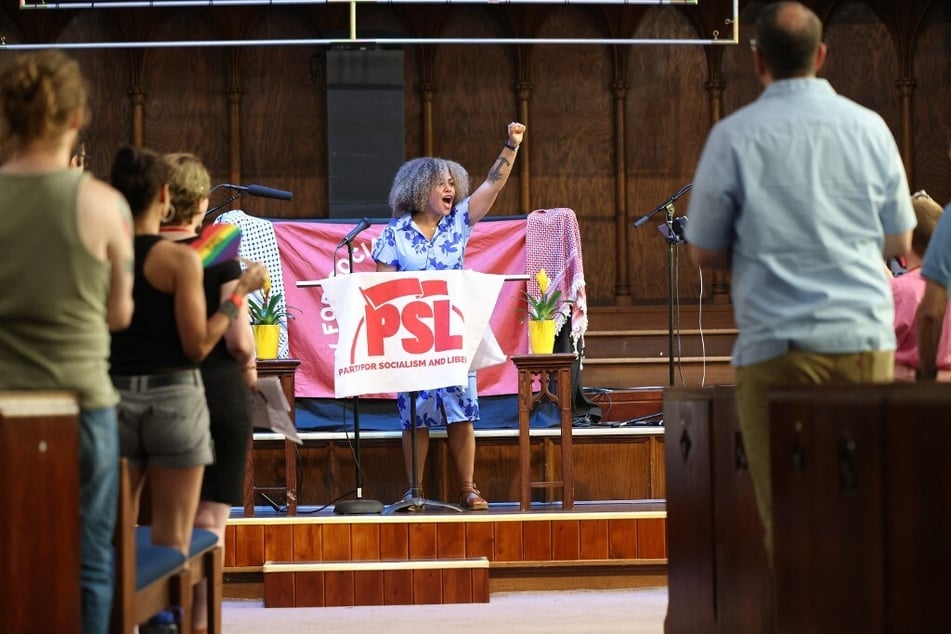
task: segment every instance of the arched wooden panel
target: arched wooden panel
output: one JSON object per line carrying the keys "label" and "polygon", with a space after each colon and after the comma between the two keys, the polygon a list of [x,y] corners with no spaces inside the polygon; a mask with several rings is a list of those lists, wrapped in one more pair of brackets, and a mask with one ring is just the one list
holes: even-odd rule
{"label": "arched wooden panel", "polygon": [[[700,48],[668,45],[638,47],[632,53],[628,67],[630,87],[627,105],[628,137],[628,188],[629,208],[632,221],[653,211],[658,205],[691,181],[700,152],[709,130],[709,105],[705,84],[708,74],[705,58]],[[664,212],[660,212],[639,228],[630,230],[630,260],[633,303],[665,303],[668,297],[667,244],[657,227],[664,221]],[[647,11],[634,36],[648,38],[675,31],[679,37],[696,37],[696,33],[681,14],[657,8]],[[684,300],[699,298],[699,272],[691,265],[686,249],[675,247],[681,251],[677,271],[679,286],[673,291]],[[675,203],[676,216],[686,215],[689,193]]]}
{"label": "arched wooden panel", "polygon": [[[564,46],[542,45],[531,50],[531,75],[532,95],[530,106],[532,121],[532,208],[568,207],[575,211],[581,232],[588,302],[613,301],[615,281],[615,255],[614,224],[615,210],[614,101],[611,89],[612,75],[610,50],[596,46]],[[536,37],[552,37],[570,27],[588,37],[600,37],[591,16],[575,6],[566,10],[550,12],[538,27]]]}

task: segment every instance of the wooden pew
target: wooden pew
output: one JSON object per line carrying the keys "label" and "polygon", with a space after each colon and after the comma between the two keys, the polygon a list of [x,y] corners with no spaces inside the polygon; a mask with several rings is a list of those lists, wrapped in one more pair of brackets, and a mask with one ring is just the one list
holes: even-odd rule
{"label": "wooden pew", "polygon": [[770,578],[763,545],[763,530],[757,514],[755,498],[743,448],[732,385],[707,388],[667,388],[664,392],[669,604],[665,627],[666,634],[772,632],[773,623]]}
{"label": "wooden pew", "polygon": [[66,392],[1,392],[0,397],[0,537],[4,552],[0,559],[0,579],[5,590],[0,593],[1,630],[13,632],[75,632],[81,620],[79,499],[80,488],[78,403],[74,394]]}
{"label": "wooden pew", "polygon": [[[180,606],[186,615],[192,614],[192,591],[196,585],[204,580],[208,580],[208,594],[207,617],[209,634],[221,634],[221,605],[223,589],[222,573],[223,569],[223,549],[217,545],[217,536],[210,531],[202,529],[194,529],[185,568],[185,582],[188,589],[181,598]],[[150,526],[137,526],[135,538],[137,548],[148,548],[152,543]],[[179,634],[191,634],[191,620],[186,618],[187,623],[180,624]]]}
{"label": "wooden pew", "polygon": [[951,584],[951,515],[947,499],[951,484],[948,457],[951,453],[951,392],[946,384],[891,384],[777,389],[771,393],[771,449],[774,509],[774,563],[776,582],[777,632],[947,632],[946,593]]}
{"label": "wooden pew", "polygon": [[[121,458],[120,465],[118,508],[115,537],[116,563],[115,594],[113,604],[111,634],[132,634],[136,625],[143,623],[160,611],[176,606],[183,606],[186,600],[191,602],[191,592],[185,555],[172,547],[151,545],[151,539],[139,545],[136,535],[136,518],[133,511],[133,498],[127,459]],[[183,621],[188,622],[191,613],[185,613]]]}

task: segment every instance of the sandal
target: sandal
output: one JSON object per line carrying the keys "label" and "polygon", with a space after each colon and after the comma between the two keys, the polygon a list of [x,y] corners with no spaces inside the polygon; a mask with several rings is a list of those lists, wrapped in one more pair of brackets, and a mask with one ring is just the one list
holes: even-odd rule
{"label": "sandal", "polygon": [[481,492],[476,487],[475,482],[462,483],[462,492],[460,498],[460,503],[463,509],[477,511],[488,510],[490,504],[481,496]]}
{"label": "sandal", "polygon": [[[410,504],[409,506],[405,507],[408,512],[420,512],[424,510],[425,505],[423,504],[418,505],[414,504]],[[404,494],[400,500],[404,502],[410,502],[413,498],[413,489],[409,488]],[[420,492],[418,498],[425,498],[424,494],[421,488],[417,490]]]}

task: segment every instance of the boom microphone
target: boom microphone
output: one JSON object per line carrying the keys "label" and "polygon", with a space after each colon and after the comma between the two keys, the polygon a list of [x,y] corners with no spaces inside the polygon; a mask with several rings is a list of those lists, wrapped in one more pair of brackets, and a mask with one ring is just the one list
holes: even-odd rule
{"label": "boom microphone", "polygon": [[352,244],[353,241],[359,233],[370,227],[371,223],[368,218],[364,217],[360,221],[337,245],[338,249],[343,246]]}
{"label": "boom microphone", "polygon": [[237,191],[245,192],[252,196],[284,200],[292,200],[292,192],[254,184],[248,186],[244,186],[231,184],[223,184],[219,186]]}

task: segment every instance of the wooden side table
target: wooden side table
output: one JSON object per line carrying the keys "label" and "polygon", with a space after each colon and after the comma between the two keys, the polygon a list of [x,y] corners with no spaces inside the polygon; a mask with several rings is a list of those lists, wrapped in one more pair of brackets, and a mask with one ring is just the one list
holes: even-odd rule
{"label": "wooden side table", "polygon": [[[296,370],[300,363],[298,359],[280,359],[266,360],[258,359],[257,364],[258,377],[277,376],[280,381],[289,405],[291,422],[296,424],[295,417],[295,378]],[[297,507],[297,449],[294,442],[284,439],[285,477],[284,490],[286,494],[286,502],[287,514],[291,516],[296,515]],[[254,487],[254,441],[252,436],[250,442],[246,465],[246,475],[244,487],[244,516],[249,517],[254,516],[254,503],[255,491],[266,487]]]}
{"label": "wooden side table", "polygon": [[[574,500],[572,446],[571,368],[577,356],[572,353],[515,355],[511,357],[518,371],[519,448],[520,509],[524,512],[531,509],[531,488],[560,488],[562,492],[562,507],[566,510],[572,509]],[[531,481],[531,452],[529,426],[532,406],[546,398],[561,408],[561,479],[550,481]],[[540,385],[539,393],[533,392],[533,381],[537,375]],[[557,390],[553,393],[551,389],[552,380],[557,384]]]}

